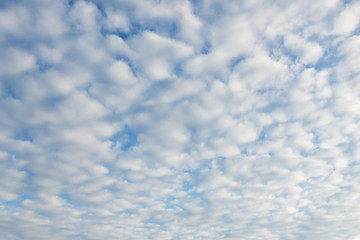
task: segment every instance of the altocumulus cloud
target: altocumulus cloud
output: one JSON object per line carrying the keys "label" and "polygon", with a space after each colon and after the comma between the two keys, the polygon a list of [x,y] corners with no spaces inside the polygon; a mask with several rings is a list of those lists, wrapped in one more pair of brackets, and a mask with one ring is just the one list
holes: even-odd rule
{"label": "altocumulus cloud", "polygon": [[174,1],[137,0],[81,1],[55,0],[7,1],[0,2],[0,238],[8,240],[77,239],[177,239],[359,239],[360,211],[360,77],[360,5],[358,1],[325,0],[267,1],[178,0]]}

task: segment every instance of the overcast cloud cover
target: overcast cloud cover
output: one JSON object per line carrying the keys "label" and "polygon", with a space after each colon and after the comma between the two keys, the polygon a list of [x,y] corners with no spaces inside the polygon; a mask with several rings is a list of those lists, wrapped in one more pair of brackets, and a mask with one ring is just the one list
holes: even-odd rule
{"label": "overcast cloud cover", "polygon": [[0,240],[125,239],[315,239],[360,240],[360,235],[360,11],[360,2],[355,0],[129,0],[28,0],[1,0],[0,8]]}

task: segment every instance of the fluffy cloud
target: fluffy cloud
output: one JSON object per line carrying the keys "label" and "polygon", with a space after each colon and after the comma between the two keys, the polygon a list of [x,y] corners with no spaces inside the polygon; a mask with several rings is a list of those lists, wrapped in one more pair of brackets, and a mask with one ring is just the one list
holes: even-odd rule
{"label": "fluffy cloud", "polygon": [[359,138],[358,114],[360,110],[359,81],[359,4],[354,1],[241,1],[128,1],[50,1],[35,0],[31,1],[4,1],[0,3],[0,167],[0,239],[297,239],[358,239],[360,189]]}

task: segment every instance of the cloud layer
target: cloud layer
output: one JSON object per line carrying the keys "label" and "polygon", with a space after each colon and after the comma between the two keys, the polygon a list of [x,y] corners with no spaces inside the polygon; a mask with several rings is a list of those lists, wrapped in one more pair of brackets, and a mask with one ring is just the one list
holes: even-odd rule
{"label": "cloud layer", "polygon": [[233,1],[207,0],[149,1],[141,0],[101,1],[34,0],[30,1],[1,1],[0,6],[0,192],[0,239],[7,239],[236,239],[360,239],[358,228],[360,221],[360,152],[359,147],[360,77],[360,4],[355,1],[326,0],[316,1]]}

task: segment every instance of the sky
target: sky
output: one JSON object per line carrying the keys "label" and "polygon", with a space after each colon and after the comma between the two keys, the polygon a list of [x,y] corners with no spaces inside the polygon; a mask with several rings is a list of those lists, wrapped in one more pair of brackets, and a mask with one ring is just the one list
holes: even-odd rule
{"label": "sky", "polygon": [[360,232],[360,2],[355,0],[109,0],[1,0],[0,8],[0,239],[9,240],[77,240],[208,239],[281,240],[360,240]]}

